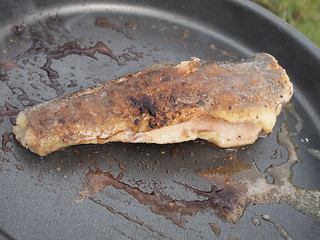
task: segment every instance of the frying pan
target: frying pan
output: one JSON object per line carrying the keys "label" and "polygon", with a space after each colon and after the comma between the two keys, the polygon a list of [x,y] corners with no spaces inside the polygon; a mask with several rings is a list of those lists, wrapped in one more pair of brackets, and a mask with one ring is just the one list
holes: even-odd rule
{"label": "frying pan", "polygon": [[[0,60],[1,66],[0,85],[1,124],[0,133],[2,140],[0,167],[0,217],[1,239],[119,239],[317,239],[320,234],[319,219],[319,202],[314,193],[312,201],[307,201],[304,209],[292,203],[296,200],[290,197],[285,201],[248,202],[241,217],[233,222],[228,221],[218,212],[238,204],[237,196],[247,197],[241,190],[243,180],[251,178],[250,171],[242,175],[225,198],[221,209],[203,205],[217,187],[198,173],[205,169],[222,169],[232,159],[243,165],[249,166],[272,186],[277,181],[267,172],[271,169],[279,169],[284,166],[291,188],[303,190],[314,190],[315,194],[320,188],[320,101],[319,96],[320,50],[299,32],[272,14],[249,1],[223,0],[184,1],[128,0],[90,2],[71,0],[39,1],[11,1],[1,0],[0,5]],[[195,56],[207,60],[240,60],[251,56],[258,51],[272,54],[286,70],[295,88],[294,96],[279,117],[273,133],[251,145],[234,150],[221,150],[207,143],[197,141],[170,145],[112,143],[103,145],[87,145],[72,147],[41,158],[20,146],[11,133],[17,111],[43,101],[131,73],[135,72],[159,62],[179,62]],[[113,176],[114,184],[106,184],[94,192],[90,187],[89,174],[100,177]],[[88,57],[88,51],[101,41],[114,55],[99,51]],[[188,211],[188,206],[196,206],[194,215],[172,210],[169,204],[178,204],[182,210]],[[219,188],[210,198],[217,202],[226,189]],[[49,51],[60,51],[65,54],[59,58],[53,58]],[[236,168],[237,175],[242,168]],[[281,140],[285,134],[286,141]]]}

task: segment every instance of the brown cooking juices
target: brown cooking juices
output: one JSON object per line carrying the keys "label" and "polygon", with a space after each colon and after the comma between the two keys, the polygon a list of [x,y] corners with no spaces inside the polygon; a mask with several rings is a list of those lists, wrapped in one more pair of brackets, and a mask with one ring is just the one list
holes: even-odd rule
{"label": "brown cooking juices", "polygon": [[[225,164],[214,168],[198,169],[195,173],[199,176],[207,180],[211,185],[211,191],[206,191],[200,190],[183,183],[176,181],[175,183],[184,187],[187,191],[191,191],[201,198],[201,200],[186,200],[176,199],[172,196],[164,194],[157,190],[150,193],[142,191],[137,187],[133,187],[121,181],[126,171],[123,171],[116,177],[109,172],[104,172],[100,170],[90,170],[86,175],[86,191],[80,191],[79,195],[83,196],[92,195],[101,191],[106,187],[110,186],[119,190],[123,190],[141,203],[148,206],[152,212],[163,215],[169,220],[181,227],[184,227],[186,222],[185,216],[194,216],[196,213],[212,209],[218,217],[225,221],[234,222],[238,222],[244,211],[249,206],[258,204],[275,203],[286,203],[318,221],[320,221],[319,208],[320,210],[320,192],[315,190],[308,190],[297,187],[291,183],[292,168],[296,163],[300,161],[294,144],[291,139],[292,135],[285,121],[281,126],[278,135],[278,143],[287,149],[288,153],[287,161],[279,166],[270,166],[264,172],[260,172],[254,163],[245,162],[238,159],[236,150],[230,151],[226,151],[228,157],[224,160]],[[215,229],[214,232],[219,232],[214,224]],[[298,121],[298,125],[302,122]]]}

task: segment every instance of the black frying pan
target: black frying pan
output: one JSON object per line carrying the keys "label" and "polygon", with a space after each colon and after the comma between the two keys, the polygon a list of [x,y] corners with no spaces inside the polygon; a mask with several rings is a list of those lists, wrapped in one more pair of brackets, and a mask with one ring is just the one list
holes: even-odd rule
{"label": "black frying pan", "polygon": [[[320,233],[319,220],[319,203],[318,199],[298,201],[290,196],[281,200],[268,197],[266,201],[254,201],[243,204],[245,209],[239,221],[231,222],[225,220],[239,205],[239,199],[248,199],[244,191],[240,191],[243,181],[257,178],[265,179],[271,185],[276,185],[279,178],[271,170],[283,168],[291,188],[301,191],[312,189],[316,192],[320,185],[319,141],[320,131],[320,85],[318,81],[320,74],[320,50],[300,33],[273,15],[249,1],[216,0],[211,1],[100,1],[93,3],[82,1],[4,1],[0,2],[0,59],[1,67],[0,84],[1,128],[2,144],[0,152],[0,228],[14,238],[19,239],[211,239],[317,239]],[[17,112],[28,106],[105,81],[149,67],[158,62],[179,62],[195,56],[208,60],[240,60],[257,52],[267,52],[275,56],[286,70],[295,86],[294,97],[279,117],[273,133],[250,146],[231,151],[221,150],[203,142],[194,142],[166,145],[112,143],[104,145],[76,146],[41,158],[20,146],[11,133]],[[226,177],[232,181],[231,188],[224,188],[224,183],[204,178],[199,173],[219,168],[231,170],[230,166],[237,166]],[[87,178],[94,175],[101,179],[112,176],[114,182],[81,199],[89,191]],[[99,52],[90,53],[97,42],[103,42],[113,53]],[[54,58],[50,52],[61,51],[64,46],[65,55]],[[172,208],[172,204],[179,205],[179,211]],[[316,196],[306,191],[304,196]],[[233,179],[236,174],[240,176],[237,180]]]}

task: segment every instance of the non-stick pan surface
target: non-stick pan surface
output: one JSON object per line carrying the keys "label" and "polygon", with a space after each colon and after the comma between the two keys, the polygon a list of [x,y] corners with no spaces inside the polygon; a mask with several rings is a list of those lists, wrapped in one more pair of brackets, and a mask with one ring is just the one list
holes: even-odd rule
{"label": "non-stick pan surface", "polygon": [[[91,3],[84,1],[2,1],[0,3],[0,125],[1,146],[0,155],[0,228],[14,239],[294,239],[317,239],[320,234],[319,220],[320,156],[320,50],[302,35],[273,15],[248,1],[225,0],[205,1],[98,1]],[[275,56],[286,70],[294,84],[295,92],[292,101],[284,108],[271,135],[260,139],[252,145],[234,150],[222,150],[201,141],[167,145],[113,143],[102,145],[83,145],[56,152],[42,158],[21,147],[12,134],[12,128],[18,111],[43,101],[128,74],[161,62],[179,62],[195,56],[207,60],[238,60],[251,56],[257,52],[267,52]]]}

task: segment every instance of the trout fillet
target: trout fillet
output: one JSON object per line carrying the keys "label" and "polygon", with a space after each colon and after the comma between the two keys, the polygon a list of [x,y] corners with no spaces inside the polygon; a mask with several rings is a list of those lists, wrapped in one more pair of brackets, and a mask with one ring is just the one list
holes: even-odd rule
{"label": "trout fillet", "polygon": [[198,139],[203,139],[213,143],[220,147],[227,148],[251,144],[262,134],[267,134],[272,131],[283,104],[289,101],[293,93],[293,87],[285,71],[271,55],[264,53],[260,53],[249,59],[238,62],[216,62],[208,63],[197,59],[182,62],[175,66],[168,64],[155,66],[127,76],[48,101],[27,109],[19,113],[13,131],[18,141],[25,147],[37,154],[43,156],[60,149],[79,144],[101,144],[109,142],[155,143],[159,144],[174,143]]}

